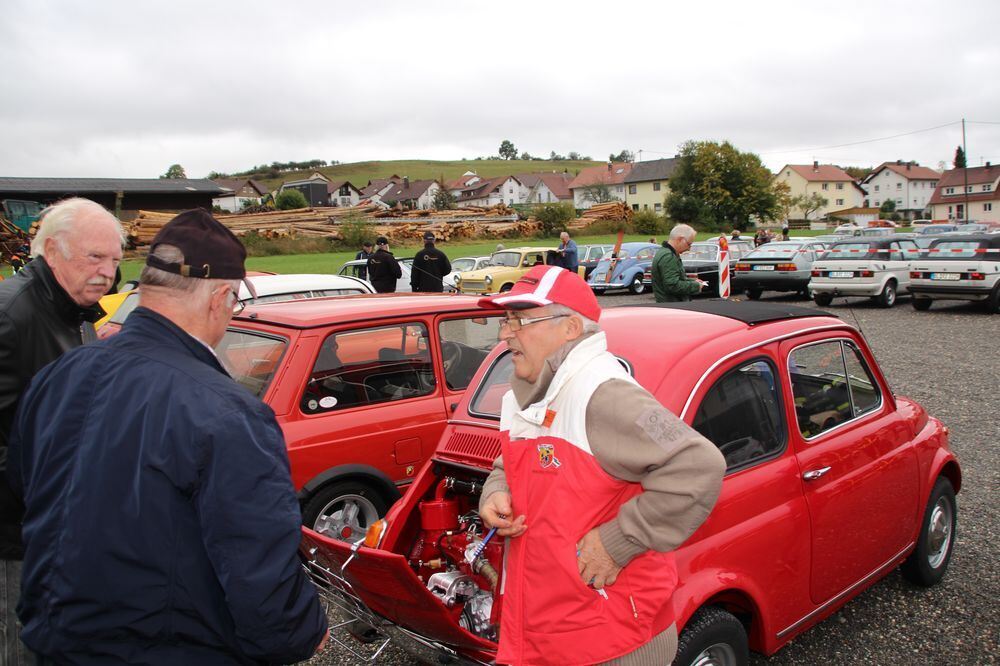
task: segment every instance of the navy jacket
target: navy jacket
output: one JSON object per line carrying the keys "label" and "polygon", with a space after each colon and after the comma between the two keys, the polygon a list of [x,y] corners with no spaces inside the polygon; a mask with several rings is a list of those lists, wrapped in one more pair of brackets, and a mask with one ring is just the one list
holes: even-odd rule
{"label": "navy jacket", "polygon": [[62,664],[222,664],[287,663],[309,658],[326,630],[326,617],[297,557],[301,520],[282,434],[271,410],[230,378],[210,350],[166,319],[143,307],[132,312],[119,335],[69,352],[36,376],[20,403],[10,441],[10,482],[25,498],[23,592],[18,612],[24,626],[22,638],[31,649]]}

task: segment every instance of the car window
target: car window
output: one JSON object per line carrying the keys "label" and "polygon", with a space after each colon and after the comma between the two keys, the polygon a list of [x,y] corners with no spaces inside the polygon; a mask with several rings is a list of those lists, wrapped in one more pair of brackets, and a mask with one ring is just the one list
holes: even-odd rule
{"label": "car window", "polygon": [[954,241],[941,241],[935,244],[929,251],[937,256],[933,258],[947,259],[959,259],[980,258],[981,255],[975,251],[980,248],[980,242],[975,240],[967,241],[956,240]]}
{"label": "car window", "polygon": [[457,259],[451,262],[452,272],[458,272],[473,270],[476,263],[474,259],[460,258],[462,259]]}
{"label": "car window", "polygon": [[786,433],[780,402],[775,370],[769,361],[756,360],[726,374],[709,389],[695,415],[693,425],[696,430],[716,445],[724,455],[729,470],[744,467],[784,449]]}
{"label": "car window", "polygon": [[784,242],[772,242],[761,246],[745,256],[745,259],[790,259],[794,257],[795,253],[802,250],[802,244],[798,243]]}
{"label": "car window", "polygon": [[354,277],[358,277],[361,269],[366,267],[366,264],[348,264],[343,266],[339,272],[340,275],[350,276]]}
{"label": "car window", "polygon": [[521,259],[521,255],[516,252],[497,252],[492,255],[490,259],[490,264],[496,266],[516,267],[519,266]]}
{"label": "car window", "polygon": [[889,261],[903,261],[903,254],[901,250],[898,242],[890,242],[889,257]]}
{"label": "car window", "polygon": [[[624,260],[630,258],[630,254],[628,250],[624,249],[620,249],[617,255],[617,259]],[[609,259],[613,258],[614,252],[613,248],[611,248],[606,251],[602,257],[602,259]]]}
{"label": "car window", "polygon": [[806,439],[811,438],[878,406],[881,401],[880,393],[860,352],[854,345],[837,340],[801,347],[790,353],[788,364],[799,430]]}
{"label": "car window", "polygon": [[440,323],[439,328],[442,361],[444,369],[446,386],[453,390],[462,390],[467,387],[478,368],[489,352],[497,344],[499,333],[499,316],[447,320]]}
{"label": "car window", "polygon": [[428,345],[427,331],[422,323],[411,323],[334,333],[324,340],[304,390],[300,406],[304,413],[311,414],[417,397],[433,393],[437,385]]}
{"label": "car window", "polygon": [[528,253],[524,255],[522,266],[527,267],[545,264],[545,258],[543,254],[539,253]]}
{"label": "car window", "polygon": [[839,243],[828,250],[823,257],[826,260],[850,260],[868,257],[872,246],[866,242],[857,242],[855,243]]}
{"label": "car window", "polygon": [[920,251],[919,246],[913,240],[905,240],[899,242],[903,257],[904,260],[919,259]]}
{"label": "car window", "polygon": [[279,365],[288,343],[284,338],[278,338],[244,330],[228,329],[215,349],[220,362],[237,383],[248,389],[251,393],[259,398],[263,396]]}
{"label": "car window", "polygon": [[638,251],[635,258],[638,260],[651,260],[655,254],[658,248],[645,248],[639,251]]}

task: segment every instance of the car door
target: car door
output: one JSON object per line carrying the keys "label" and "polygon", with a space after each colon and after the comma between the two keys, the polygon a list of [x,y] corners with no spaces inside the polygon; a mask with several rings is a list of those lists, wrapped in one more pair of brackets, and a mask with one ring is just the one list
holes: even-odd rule
{"label": "car door", "polygon": [[437,322],[437,332],[434,344],[436,348],[443,380],[443,399],[445,412],[450,415],[484,359],[498,342],[500,315],[485,316],[484,311],[475,313],[464,313],[458,316],[446,315],[439,318]]}
{"label": "car door", "polygon": [[793,444],[812,525],[812,557],[810,591],[814,603],[821,603],[840,593],[901,554],[908,547],[917,519],[918,473],[916,456],[909,444],[912,432],[895,410],[895,401],[874,373],[858,341],[848,335],[834,339],[814,338],[782,343],[782,355],[786,357],[785,377]]}

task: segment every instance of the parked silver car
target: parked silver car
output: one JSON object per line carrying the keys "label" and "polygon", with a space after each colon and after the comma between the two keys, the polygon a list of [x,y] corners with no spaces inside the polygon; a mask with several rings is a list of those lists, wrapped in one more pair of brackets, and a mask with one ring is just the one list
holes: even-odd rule
{"label": "parked silver car", "polygon": [[799,292],[804,298],[809,296],[808,288],[813,263],[826,248],[825,244],[809,239],[793,239],[786,241],[777,241],[764,244],[743,257],[733,268],[732,277],[732,293],[745,292],[750,299],[758,299],[764,291]]}

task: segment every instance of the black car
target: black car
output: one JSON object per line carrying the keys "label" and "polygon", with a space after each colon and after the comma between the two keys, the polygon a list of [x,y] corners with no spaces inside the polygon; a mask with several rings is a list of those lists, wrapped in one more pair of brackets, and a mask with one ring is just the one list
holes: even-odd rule
{"label": "black car", "polygon": [[[690,249],[681,255],[682,262],[686,273],[689,277],[695,277],[708,283],[701,293],[712,297],[719,296],[719,250],[718,239],[714,239],[693,243]],[[750,241],[734,240],[728,240],[729,251],[730,273],[732,277],[732,268],[736,261],[754,249]],[[646,285],[651,285],[651,272],[647,270],[643,280]]]}
{"label": "black car", "polygon": [[615,247],[612,245],[585,245],[578,248],[578,255],[579,265],[585,268],[585,279],[589,277],[604,254]]}

